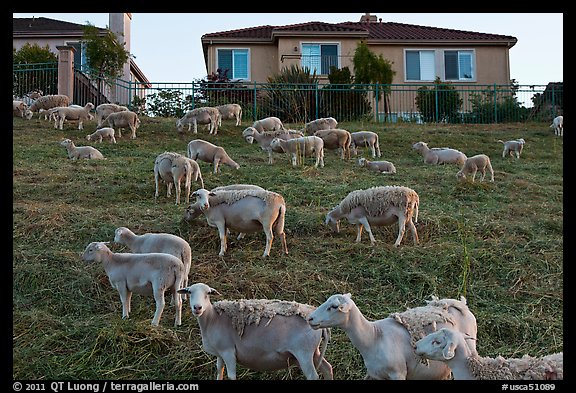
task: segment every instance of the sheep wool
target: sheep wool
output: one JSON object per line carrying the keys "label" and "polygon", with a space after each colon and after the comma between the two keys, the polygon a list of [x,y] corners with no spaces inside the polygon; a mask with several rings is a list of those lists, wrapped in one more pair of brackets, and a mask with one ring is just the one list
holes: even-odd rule
{"label": "sheep wool", "polygon": [[248,196],[253,196],[261,199],[268,205],[272,205],[275,199],[280,199],[282,204],[284,204],[284,199],[281,195],[271,191],[254,189],[236,189],[234,190],[228,190],[225,192],[217,192],[215,196],[211,196],[209,200],[210,205],[218,205],[222,203],[233,204],[238,201]]}
{"label": "sheep wool", "polygon": [[519,359],[506,359],[501,356],[495,358],[481,357],[469,357],[467,360],[467,366],[476,379],[481,380],[534,380],[557,379],[563,379],[563,370],[562,353],[558,353],[540,358],[536,358],[526,355]]}
{"label": "sheep wool", "polygon": [[369,216],[380,216],[391,206],[395,206],[404,210],[406,216],[410,215],[414,204],[409,202],[414,200],[418,200],[418,196],[416,192],[408,187],[398,186],[378,186],[363,190],[356,190],[351,192],[340,202],[339,206],[344,214],[348,213],[357,206],[364,206]]}

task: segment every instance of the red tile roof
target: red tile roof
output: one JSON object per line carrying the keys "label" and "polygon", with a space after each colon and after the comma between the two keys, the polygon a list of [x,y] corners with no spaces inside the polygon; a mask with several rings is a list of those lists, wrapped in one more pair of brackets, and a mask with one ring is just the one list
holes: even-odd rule
{"label": "red tile roof", "polygon": [[[13,18],[13,35],[36,33],[44,33],[57,31],[62,33],[66,32],[71,33],[83,33],[83,29],[84,25],[41,17],[36,18]],[[99,30],[104,31],[106,29],[98,28]]]}

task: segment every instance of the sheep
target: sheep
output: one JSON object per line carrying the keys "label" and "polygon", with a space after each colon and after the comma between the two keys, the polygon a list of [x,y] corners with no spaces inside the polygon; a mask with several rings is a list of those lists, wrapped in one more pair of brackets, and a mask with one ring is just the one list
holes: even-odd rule
{"label": "sheep", "polygon": [[352,138],[350,133],[348,131],[341,129],[328,129],[326,130],[319,130],[314,133],[314,136],[320,137],[324,143],[323,145],[324,149],[334,150],[336,149],[340,150],[341,154],[341,159],[350,159],[350,147]]}
{"label": "sheep", "polygon": [[434,165],[438,164],[453,163],[458,165],[461,167],[466,159],[467,158],[465,154],[455,149],[447,148],[429,148],[426,143],[421,141],[413,144],[412,148],[417,151],[422,155],[424,159],[424,163]]}
{"label": "sheep", "polygon": [[416,342],[416,354],[427,359],[444,362],[451,369],[454,380],[563,380],[563,352],[553,354],[540,357],[532,357],[526,354],[522,358],[482,357],[470,349],[467,343],[476,338],[467,336],[463,332],[445,327],[430,334]]}
{"label": "sheep", "polygon": [[[419,196],[415,191],[407,187],[399,186],[380,186],[362,190],[356,190],[351,192],[335,207],[327,213],[325,223],[338,233],[340,229],[339,222],[342,218],[346,218],[350,224],[357,224],[357,233],[356,242],[360,242],[363,226],[368,233],[373,247],[376,242],[371,230],[371,226],[387,226],[398,222],[399,228],[398,236],[394,244],[395,248],[399,246],[404,236],[406,225],[410,227],[414,243],[418,245],[418,236],[414,223],[418,220]],[[414,222],[412,221],[414,215]]]}
{"label": "sheep", "polygon": [[68,153],[68,158],[73,160],[82,159],[105,159],[101,152],[95,148],[90,146],[76,146],[71,139],[65,139],[60,142],[60,145],[65,147]]}
{"label": "sheep", "polygon": [[457,173],[457,178],[462,181],[466,180],[466,176],[472,174],[472,182],[474,182],[477,171],[480,171],[481,175],[480,181],[483,182],[487,169],[491,176],[491,182],[494,182],[494,173],[493,169],[491,165],[490,159],[487,155],[483,154],[479,154],[472,157],[467,158],[464,163],[461,169]]}
{"label": "sheep", "polygon": [[219,109],[212,107],[200,107],[187,111],[184,116],[176,121],[176,126],[179,133],[183,133],[183,127],[188,124],[188,131],[192,130],[190,125],[194,125],[194,133],[197,134],[197,124],[209,124],[209,134],[217,135],[218,127],[221,121],[221,115]]}
{"label": "sheep", "polygon": [[307,135],[314,135],[315,132],[319,130],[332,129],[337,128],[338,122],[332,116],[327,118],[320,118],[309,122],[304,125],[304,130]]}
{"label": "sheep", "polygon": [[[391,379],[395,380],[414,379],[448,379],[451,370],[441,362],[422,362],[415,354],[415,344],[418,339],[437,328],[451,326],[475,338],[477,334],[476,318],[466,305],[466,300],[463,296],[460,300],[434,298],[424,306],[409,309],[401,313],[394,313],[383,319],[372,321],[367,320],[352,299],[350,293],[332,295],[321,305],[308,315],[308,322],[313,329],[338,327],[342,329],[362,356],[367,372],[365,379]],[[471,342],[471,352],[476,352],[475,342]]]}
{"label": "sheep", "polygon": [[54,128],[59,128],[61,131],[63,128],[63,124],[66,119],[73,120],[78,120],[78,129],[81,130],[83,129],[83,121],[89,120],[91,115],[90,112],[94,107],[94,103],[89,102],[83,107],[61,107],[57,108],[54,112],[54,116],[56,117],[55,124]]}
{"label": "sheep", "polygon": [[354,153],[354,155],[358,155],[357,147],[362,146],[369,147],[373,158],[381,157],[381,153],[379,145],[379,137],[377,133],[370,131],[359,131],[357,132],[352,132],[351,135],[352,138],[351,143],[351,149]]}
{"label": "sheep", "polygon": [[242,113],[242,107],[238,104],[227,104],[223,105],[217,106],[216,107],[220,113],[220,118],[218,126],[221,126],[221,119],[225,120],[234,119],[236,120],[236,126],[241,125]]}
{"label": "sheep", "polygon": [[269,256],[274,237],[273,232],[280,238],[284,254],[288,254],[284,229],[286,206],[284,199],[281,195],[271,191],[250,189],[210,192],[204,188],[195,191],[192,195],[197,197],[197,201],[186,208],[185,217],[188,221],[204,214],[209,226],[218,228],[220,239],[220,257],[225,254],[227,247],[227,228],[243,233],[250,233],[263,230],[266,236],[266,245],[262,257]]}
{"label": "sheep", "polygon": [[25,116],[26,111],[28,111],[28,105],[21,100],[13,100],[13,116],[17,116],[22,118],[26,117]]}
{"label": "sheep", "polygon": [[181,318],[182,300],[176,291],[182,287],[184,279],[185,269],[181,260],[172,255],[164,253],[147,253],[143,254],[129,253],[113,253],[104,242],[91,242],[86,248],[82,256],[84,262],[102,262],[105,271],[112,287],[116,289],[119,293],[122,304],[122,319],[129,319],[132,292],[150,296],[153,295],[156,303],[156,310],[151,323],[155,327],[159,326],[159,322],[164,309],[165,303],[164,295],[167,290],[172,294],[172,299],[176,308],[175,327],[181,326]]}
{"label": "sheep", "polygon": [[131,132],[131,139],[136,139],[136,131],[140,124],[141,123],[137,113],[127,110],[129,111],[123,111],[110,113],[103,121],[103,124],[107,123],[109,127],[111,127],[118,131],[118,137],[122,137],[121,130],[123,128],[130,128]]}
{"label": "sheep", "polygon": [[553,128],[556,136],[563,136],[563,116],[556,116],[558,117],[554,118],[552,123],[549,128]]}
{"label": "sheep", "polygon": [[41,96],[30,105],[29,108],[31,112],[37,112],[41,109],[47,110],[52,108],[59,107],[66,107],[70,105],[70,98],[65,95],[48,95],[44,96]]}
{"label": "sheep", "polygon": [[164,152],[157,156],[154,165],[154,173],[156,189],[155,194],[155,202],[159,194],[159,179],[163,180],[167,186],[167,197],[171,197],[171,188],[174,183],[176,194],[176,205],[180,204],[180,196],[181,184],[184,179],[185,194],[186,202],[188,205],[192,180],[200,182],[201,188],[205,187],[199,166],[197,162],[177,153],[171,152]]}
{"label": "sheep", "polygon": [[507,155],[516,156],[517,159],[519,159],[522,152],[525,141],[523,138],[519,138],[519,139],[507,141],[498,140],[498,142],[502,143],[503,147],[502,158],[506,158]]}
{"label": "sheep", "polygon": [[261,119],[254,122],[252,126],[254,128],[259,132],[270,131],[285,130],[284,126],[280,119],[276,117],[266,117],[268,118]]}
{"label": "sheep", "polygon": [[97,106],[95,110],[96,115],[97,127],[100,128],[103,124],[104,120],[109,114],[117,112],[127,111],[129,110],[126,106],[122,106],[117,104],[109,103],[105,103]]}
{"label": "sheep", "polygon": [[270,146],[270,142],[276,137],[286,140],[305,136],[301,131],[291,130],[285,130],[264,132],[260,132],[252,127],[247,127],[242,134],[246,141],[251,144],[255,141],[259,143],[262,150],[268,153],[268,164],[273,164],[273,152],[280,153],[284,151],[278,146],[275,149]]}
{"label": "sheep", "polygon": [[38,89],[35,89],[25,94],[21,97],[19,97],[13,96],[13,100],[23,101],[26,105],[27,106],[31,106],[34,101],[35,101],[42,96],[43,96],[43,91]]}
{"label": "sheep", "polygon": [[393,163],[388,161],[370,161],[362,156],[358,161],[359,166],[368,168],[370,170],[378,172],[384,174],[396,174],[396,169]]}
{"label": "sheep", "polygon": [[112,143],[116,144],[115,133],[114,129],[109,127],[106,127],[98,129],[93,133],[85,136],[88,141],[94,140],[95,142],[97,139],[99,143],[102,143],[103,138],[105,138],[110,139],[110,143]]}
{"label": "sheep", "polygon": [[215,174],[219,173],[219,164],[224,164],[238,170],[241,166],[233,160],[227,153],[223,147],[217,146],[209,142],[200,139],[196,139],[189,142],[187,146],[187,156],[195,161],[200,160],[209,163],[213,163],[214,167],[213,173]]}
{"label": "sheep", "polygon": [[181,285],[184,287],[188,286],[188,279],[191,267],[192,255],[191,247],[188,242],[179,236],[167,233],[146,233],[141,235],[137,235],[127,227],[118,227],[115,231],[114,242],[127,246],[130,250],[130,252],[139,254],[144,253],[166,253],[175,256],[181,261],[184,266],[184,274]]}
{"label": "sheep", "polygon": [[[177,292],[189,294],[192,313],[197,318],[201,336],[203,349],[208,353],[217,357],[216,366],[216,380],[223,380],[225,370],[229,380],[237,379],[236,369],[238,364],[250,369],[260,371],[269,371],[289,368],[293,364],[298,365],[308,380],[319,380],[318,369],[325,380],[333,380],[332,366],[326,360],[324,356],[330,336],[330,329],[312,330],[306,320],[307,315],[315,308],[308,305],[290,301],[259,299],[228,300],[211,303],[210,295],[219,295],[218,291],[203,283],[196,283],[189,287],[181,289]],[[319,347],[322,339],[322,348]]]}
{"label": "sheep", "polygon": [[292,166],[297,166],[297,158],[299,158],[303,164],[305,156],[310,156],[313,152],[316,159],[315,165],[316,169],[319,165],[324,168],[324,142],[321,137],[313,136],[305,136],[286,140],[276,137],[270,141],[270,145],[273,150],[279,148],[286,153],[291,155]]}

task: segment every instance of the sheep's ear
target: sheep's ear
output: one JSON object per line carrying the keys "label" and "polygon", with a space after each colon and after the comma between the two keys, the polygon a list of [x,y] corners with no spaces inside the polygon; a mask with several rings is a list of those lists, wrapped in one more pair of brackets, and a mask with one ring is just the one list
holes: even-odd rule
{"label": "sheep's ear", "polygon": [[443,351],[443,355],[444,359],[448,360],[452,359],[455,355],[455,353],[456,345],[454,341],[449,338],[447,338],[445,347],[444,347]]}
{"label": "sheep's ear", "polygon": [[211,192],[207,195],[211,196],[215,196],[217,195],[213,192]]}
{"label": "sheep's ear", "polygon": [[104,249],[102,248],[104,247],[103,243],[98,243],[95,245],[95,249],[98,250]]}
{"label": "sheep's ear", "polygon": [[350,303],[347,301],[351,299],[351,294],[349,293],[345,293],[347,294],[342,295],[342,300],[343,300],[338,307],[338,309],[340,312],[347,313],[349,312],[351,305],[350,307]]}
{"label": "sheep's ear", "polygon": [[189,287],[185,287],[187,288],[182,288],[177,290],[177,293],[184,294],[189,294],[191,293]]}
{"label": "sheep's ear", "polygon": [[217,295],[222,296],[221,293],[220,293],[215,289],[210,287],[210,289],[208,293],[208,294],[213,295]]}

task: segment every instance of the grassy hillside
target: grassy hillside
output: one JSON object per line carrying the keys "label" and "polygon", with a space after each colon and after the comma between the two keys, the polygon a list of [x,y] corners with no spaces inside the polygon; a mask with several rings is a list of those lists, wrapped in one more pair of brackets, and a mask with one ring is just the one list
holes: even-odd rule
{"label": "grassy hillside", "polygon": [[[117,291],[112,289],[101,264],[85,264],[79,256],[91,241],[113,241],[115,227],[126,226],[138,234],[146,232],[170,232],[188,240],[194,252],[189,282],[204,282],[217,289],[225,299],[248,298],[275,298],[319,305],[332,294],[349,292],[367,319],[379,319],[406,308],[420,306],[432,295],[443,297],[465,296],[478,321],[478,351],[485,356],[542,355],[563,350],[563,142],[544,124],[464,125],[393,125],[345,123],[340,126],[350,131],[371,130],[379,134],[383,158],[396,164],[397,175],[381,175],[359,167],[355,160],[342,161],[334,151],[326,152],[324,168],[315,169],[311,158],[304,166],[292,167],[287,156],[276,154],[274,165],[267,165],[267,155],[256,145],[248,145],[240,135],[246,125],[236,127],[227,120],[215,138],[203,130],[179,139],[174,119],[143,118],[135,140],[130,140],[126,131],[116,144],[88,142],[84,137],[96,129],[94,121],[85,123],[83,132],[70,123],[62,131],[39,119],[13,121],[13,379],[143,379],[206,380],[214,376],[215,358],[202,350],[198,326],[187,303],[183,308],[183,326],[173,329],[174,311],[168,301],[158,329],[149,325],[154,312],[154,299],[134,294],[130,319],[121,320],[122,308]],[[153,164],[158,153],[173,151],[185,154],[187,142],[197,137],[222,146],[242,167],[237,171],[225,166],[219,175],[212,174],[210,165],[200,162],[206,188],[233,183],[252,183],[282,194],[287,202],[286,228],[289,256],[282,255],[279,240],[275,239],[269,259],[260,257],[264,249],[264,233],[251,234],[239,242],[231,235],[227,255],[220,258],[217,229],[208,226],[203,218],[187,224],[182,218],[185,202],[176,207],[174,197],[167,199],[164,185],[155,204]],[[421,243],[414,247],[408,231],[399,249],[394,247],[398,226],[373,228],[377,243],[373,248],[365,232],[361,243],[355,244],[356,228],[344,221],[338,235],[323,224],[326,213],[351,191],[378,185],[402,185],[415,189],[421,198],[417,228]],[[458,183],[455,165],[428,166],[410,146],[421,139],[433,147],[454,147],[471,156],[482,152],[490,156],[495,172],[495,183]],[[366,374],[362,358],[341,330],[335,328],[325,357],[333,367],[335,379],[361,379]],[[108,160],[70,161],[59,141],[70,137],[77,145],[95,145]],[[303,379],[301,371],[255,372],[239,367],[239,379]],[[521,159],[502,158],[502,140],[522,137],[527,141]],[[111,243],[113,251],[126,251],[125,247]]]}

